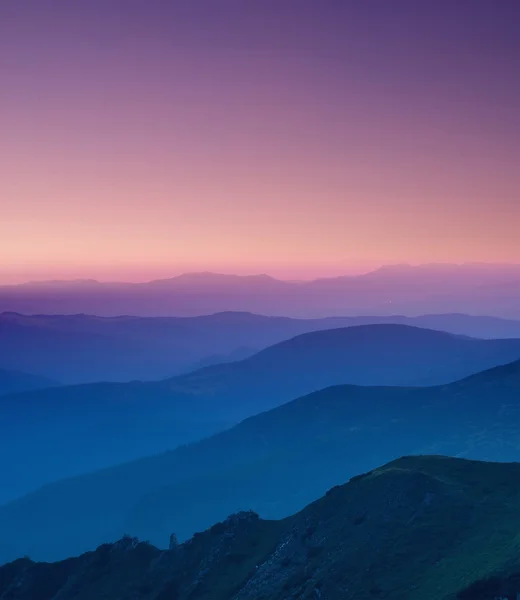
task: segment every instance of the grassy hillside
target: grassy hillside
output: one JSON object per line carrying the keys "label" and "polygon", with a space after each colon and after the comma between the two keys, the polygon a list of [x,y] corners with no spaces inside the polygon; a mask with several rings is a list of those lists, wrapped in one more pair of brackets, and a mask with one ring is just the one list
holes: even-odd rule
{"label": "grassy hillside", "polygon": [[161,546],[167,543],[169,532],[174,529],[182,540],[237,510],[254,509],[266,518],[280,518],[299,510],[335,484],[404,454],[431,453],[503,461],[519,460],[518,439],[520,432],[520,361],[449,385],[432,388],[374,388],[351,386],[337,386],[307,396],[247,420],[232,429],[208,439],[164,454],[47,486],[0,509],[0,558],[9,559],[26,554],[42,559],[54,559],[83,551],[107,540],[116,539],[128,531]]}
{"label": "grassy hillside", "polygon": [[283,600],[290,598],[344,600],[372,600],[377,597],[392,600],[490,600],[497,598],[515,600],[520,590],[519,530],[520,524],[517,508],[520,498],[520,465],[476,462],[439,456],[415,456],[401,458],[329,490],[326,495],[296,514],[281,521],[265,521],[249,511],[236,514],[168,551],[161,551],[146,543],[127,537],[76,558],[53,564],[34,563],[28,558],[0,567],[0,600],[8,600],[128,600],[135,598],[146,600]]}

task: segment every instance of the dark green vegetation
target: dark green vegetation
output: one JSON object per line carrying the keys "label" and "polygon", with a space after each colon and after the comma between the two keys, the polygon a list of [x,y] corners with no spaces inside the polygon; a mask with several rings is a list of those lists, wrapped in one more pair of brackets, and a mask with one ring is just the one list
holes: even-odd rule
{"label": "dark green vegetation", "polygon": [[[222,430],[250,416],[272,408],[302,395],[336,384],[350,383],[362,385],[430,385],[447,383],[475,372],[520,358],[520,339],[481,340],[402,325],[369,325],[307,333],[270,347],[243,361],[212,366],[160,382],[105,383],[73,386],[2,398],[0,404],[0,467],[3,472],[3,487],[0,501],[5,501],[54,480],[164,451]],[[11,459],[13,452],[17,453],[16,469]],[[33,459],[36,452],[40,458],[37,465]]]}
{"label": "dark green vegetation", "polygon": [[59,385],[58,382],[42,377],[24,372],[0,369],[0,395],[9,394],[46,388]]}
{"label": "dark green vegetation", "polygon": [[320,496],[331,486],[405,454],[444,454],[499,461],[519,460],[518,437],[520,433],[520,361],[448,385],[429,388],[407,388],[339,386],[314,393],[252,418],[225,432],[203,441],[161,455],[48,486],[0,509],[0,557],[5,560],[28,554],[37,559],[56,559],[81,552],[129,532],[163,547],[167,545],[170,531],[175,531],[181,540],[236,511],[253,509],[266,518],[280,518],[293,513]]}
{"label": "dark green vegetation", "polygon": [[415,456],[402,458],[328,491],[326,495],[296,514],[281,521],[264,521],[251,511],[235,514],[169,551],[161,551],[146,543],[127,537],[76,558],[53,564],[43,564],[21,559],[0,568],[0,600],[286,600],[290,598],[336,600],[494,600],[498,597],[515,600],[520,588],[520,559],[518,535],[520,528],[520,465],[478,462],[435,456]]}

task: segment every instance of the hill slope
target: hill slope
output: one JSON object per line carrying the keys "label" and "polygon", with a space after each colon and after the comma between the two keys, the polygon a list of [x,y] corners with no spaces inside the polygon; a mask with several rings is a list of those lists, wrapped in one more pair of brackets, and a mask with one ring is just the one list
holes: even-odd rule
{"label": "hill slope", "polygon": [[411,326],[394,324],[377,324],[325,330],[304,334],[272,346],[242,361],[211,367],[174,378],[170,382],[173,389],[192,390],[217,396],[225,390],[227,398],[242,399],[246,392],[249,406],[257,396],[263,396],[258,405],[261,410],[274,406],[276,402],[270,404],[262,392],[256,393],[255,389],[262,386],[263,381],[275,382],[280,391],[287,387],[293,396],[325,387],[334,383],[349,383],[359,385],[434,385],[450,382],[491,367],[510,362],[520,358],[520,339],[479,340]]}
{"label": "hill slope", "polygon": [[46,388],[59,385],[57,382],[46,378],[28,373],[3,369],[0,369],[0,395],[9,394]]}
{"label": "hill slope", "polygon": [[297,514],[282,521],[263,521],[251,512],[235,514],[181,545],[164,552],[132,538],[124,538],[114,544],[101,546],[94,552],[56,564],[39,564],[25,558],[0,568],[0,600],[79,600],[102,599],[179,600],[284,600],[288,598],[343,600],[372,600],[377,597],[392,600],[490,600],[497,598],[515,600],[520,590],[520,563],[517,538],[520,525],[517,506],[520,501],[520,464],[483,463],[435,456],[429,457],[418,456],[402,458],[330,490],[326,495]]}
{"label": "hill slope", "polygon": [[[272,408],[297,397],[331,385],[349,383],[363,385],[429,385],[446,383],[476,372],[520,357],[520,340],[477,340],[435,331],[400,325],[368,325],[307,333],[270,347],[245,360],[213,366],[161,382],[114,384],[96,384],[73,386],[2,398],[0,402],[0,463],[4,476],[0,503],[52,480],[160,452],[224,429],[250,416]],[[15,451],[18,458],[15,466],[10,458]],[[40,458],[37,465],[32,458],[36,452]]]}
{"label": "hill slope", "polygon": [[78,478],[57,482],[0,509],[0,558],[8,559],[27,554],[39,559],[54,559],[81,552],[129,531],[159,545],[165,545],[170,531],[175,531],[182,540],[234,511],[252,508],[267,518],[279,518],[295,512],[318,497],[337,482],[405,454],[416,453],[444,454],[499,461],[520,460],[517,440],[520,433],[520,365],[519,361],[449,385],[430,388],[380,388],[337,386],[298,399],[273,410],[248,419],[234,428],[206,440],[160,455]]}
{"label": "hill slope", "polygon": [[124,316],[107,318],[85,315],[24,315],[13,313],[0,314],[0,363],[4,368],[30,372],[34,370],[48,377],[69,385],[103,381],[158,380],[219,362],[227,362],[248,356],[259,350],[301,334],[321,330],[360,325],[391,323],[422,327],[480,338],[520,338],[520,321],[463,315],[428,315],[413,318],[396,315],[389,317],[341,317],[322,319],[295,319],[229,312],[193,318],[145,318]]}

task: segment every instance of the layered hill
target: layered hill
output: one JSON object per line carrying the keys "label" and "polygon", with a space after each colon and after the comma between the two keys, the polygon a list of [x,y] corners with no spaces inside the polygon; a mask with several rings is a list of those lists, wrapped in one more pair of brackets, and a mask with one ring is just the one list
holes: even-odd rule
{"label": "layered hill", "polygon": [[315,331],[360,325],[391,323],[421,327],[480,338],[520,338],[520,321],[504,319],[451,314],[414,317],[390,316],[339,317],[323,319],[293,319],[282,317],[269,317],[246,313],[227,312],[199,317],[185,317],[144,318],[125,316],[107,318],[85,315],[25,315],[13,313],[0,314],[0,364],[7,369],[41,373],[47,377],[69,385],[105,381],[122,382],[134,380],[159,380],[213,364],[232,361],[247,357],[262,349],[301,334]]}
{"label": "layered hill", "polygon": [[246,420],[232,429],[205,440],[164,454],[49,485],[0,509],[0,558],[5,560],[28,554],[38,559],[55,559],[78,553],[129,532],[161,546],[167,543],[169,532],[174,531],[183,539],[238,510],[254,509],[267,518],[281,518],[293,513],[317,498],[333,485],[405,454],[442,454],[498,461],[520,460],[517,440],[520,433],[520,360],[449,385],[426,388],[336,386],[304,397]]}
{"label": "layered hill", "polygon": [[[297,397],[332,385],[345,384],[388,386],[421,386],[447,383],[484,369],[520,358],[520,340],[479,340],[402,325],[367,325],[304,334],[270,347],[245,360],[203,368],[186,375],[159,382],[104,383],[65,387],[3,397],[0,401],[0,465],[4,477],[0,498],[4,502],[50,481],[164,451],[222,430],[250,416],[275,407]],[[9,457],[17,455],[16,465]],[[39,458],[38,464],[33,459],[36,452]]]}
{"label": "layered hill", "polygon": [[48,378],[28,373],[3,369],[0,369],[0,395],[36,390],[60,385],[57,382],[49,379]]}
{"label": "layered hill", "polygon": [[436,456],[414,456],[399,459],[329,490],[326,495],[296,514],[281,521],[264,521],[251,511],[235,514],[166,552],[130,537],[100,547],[95,551],[55,564],[35,563],[28,558],[0,567],[0,600],[88,600],[99,597],[108,600],[138,598],[142,600],[284,600],[288,598],[344,600],[372,600],[377,597],[392,600],[490,600],[496,598],[515,600],[520,590],[520,563],[517,538],[520,525],[517,506],[520,501],[520,465],[477,462]]}
{"label": "layered hill", "polygon": [[0,286],[0,311],[12,311],[28,313],[99,314],[110,316],[129,314],[144,316],[194,316],[223,311],[242,311],[307,318],[316,318],[334,315],[357,315],[367,313],[378,315],[440,313],[464,312],[514,318],[520,317],[518,309],[520,297],[520,265],[480,264],[429,264],[416,266],[406,265],[387,265],[366,274],[323,278],[310,281],[282,281],[266,275],[241,276],[206,272],[188,273],[175,277],[143,283],[98,282],[93,280],[36,282],[20,285]]}
{"label": "layered hill", "polygon": [[181,391],[196,390],[198,394],[218,395],[224,393],[229,400],[236,396],[238,402],[235,408],[244,416],[239,404],[247,397],[247,408],[257,403],[259,411],[270,408],[278,402],[270,402],[262,388],[265,381],[274,383],[279,392],[285,395],[285,389],[292,395],[301,394],[337,383],[378,386],[385,385],[425,386],[446,383],[494,366],[520,359],[520,339],[479,340],[406,325],[380,324],[333,329],[304,334],[272,346],[245,360],[206,368],[170,380],[171,388]]}

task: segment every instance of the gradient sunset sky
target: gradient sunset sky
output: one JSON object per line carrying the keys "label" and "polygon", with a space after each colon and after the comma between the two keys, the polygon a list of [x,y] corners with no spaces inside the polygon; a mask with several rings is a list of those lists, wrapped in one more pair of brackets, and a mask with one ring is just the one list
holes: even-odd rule
{"label": "gradient sunset sky", "polygon": [[518,37],[520,2],[514,0],[7,0],[0,2],[0,282],[69,277],[140,280],[197,270],[245,273],[265,272],[285,277],[332,275],[392,262],[473,261],[520,262],[520,44]]}

